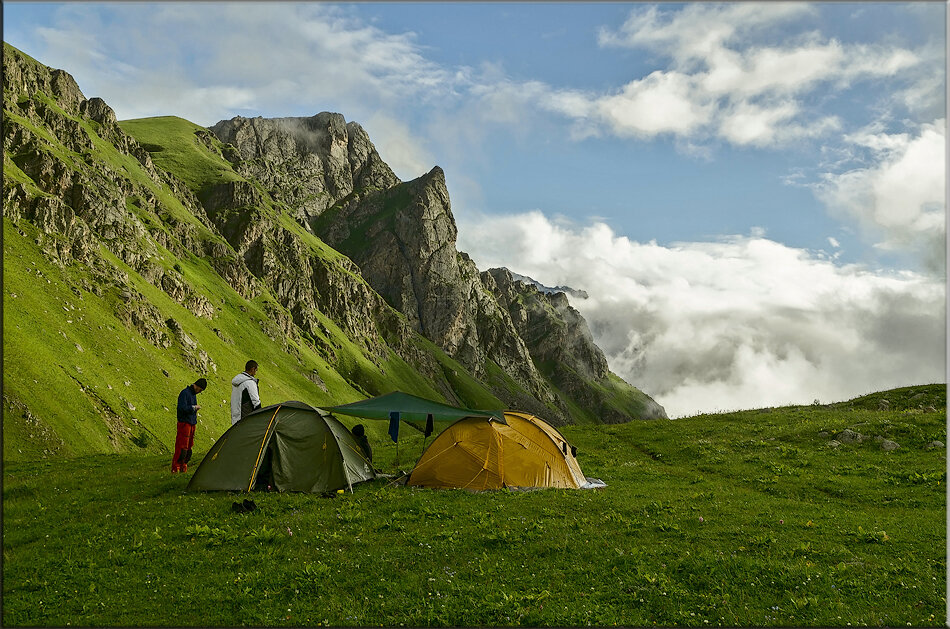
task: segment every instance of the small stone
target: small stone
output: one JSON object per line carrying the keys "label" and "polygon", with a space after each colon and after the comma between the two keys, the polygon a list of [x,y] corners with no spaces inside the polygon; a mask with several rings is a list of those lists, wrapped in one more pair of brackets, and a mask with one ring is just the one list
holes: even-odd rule
{"label": "small stone", "polygon": [[77,350],[77,351],[82,352],[84,351],[82,347],[82,346],[77,343],[75,346]]}
{"label": "small stone", "polygon": [[893,441],[884,439],[881,443],[881,449],[885,451],[892,451],[900,448],[900,445]]}
{"label": "small stone", "polygon": [[944,448],[945,444],[939,440],[935,440],[928,443],[925,447],[926,450],[931,450],[935,449]]}
{"label": "small stone", "polygon": [[841,444],[838,440],[832,440],[827,443],[828,448],[829,447],[834,448],[838,448]]}

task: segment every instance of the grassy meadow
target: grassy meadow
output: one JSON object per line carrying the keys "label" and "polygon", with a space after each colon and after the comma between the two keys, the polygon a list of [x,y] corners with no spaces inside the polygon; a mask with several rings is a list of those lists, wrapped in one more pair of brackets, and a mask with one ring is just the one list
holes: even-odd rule
{"label": "grassy meadow", "polygon": [[[185,493],[187,476],[169,474],[167,455],[106,455],[5,464],[3,491],[3,625],[171,625],[175,626],[266,625],[423,626],[430,625],[937,626],[946,623],[946,448],[927,445],[946,440],[945,385],[900,389],[836,405],[774,408],[663,421],[565,428],[586,474],[607,481],[606,489],[472,492],[410,488],[380,479],[331,498],[298,494]],[[403,425],[399,446],[374,440],[378,466],[390,473],[409,469],[423,448],[422,435]],[[862,443],[828,444],[846,427],[870,437]],[[232,512],[232,502],[251,497],[259,508],[246,514]],[[897,441],[899,450],[884,452],[876,436]]]}

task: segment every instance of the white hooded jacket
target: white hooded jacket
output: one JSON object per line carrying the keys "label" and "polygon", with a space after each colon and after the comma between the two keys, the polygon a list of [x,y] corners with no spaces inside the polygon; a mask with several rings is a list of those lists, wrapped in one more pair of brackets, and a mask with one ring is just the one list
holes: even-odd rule
{"label": "white hooded jacket", "polygon": [[260,407],[261,403],[258,390],[258,379],[242,371],[232,379],[232,389],[230,403],[232,426],[242,419],[242,401],[250,403],[251,407],[255,409]]}

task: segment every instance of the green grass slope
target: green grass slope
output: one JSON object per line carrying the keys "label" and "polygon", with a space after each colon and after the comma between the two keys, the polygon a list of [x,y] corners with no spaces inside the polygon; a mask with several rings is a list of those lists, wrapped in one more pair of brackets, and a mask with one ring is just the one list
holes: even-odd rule
{"label": "green grass slope", "polygon": [[[299,494],[252,494],[259,508],[251,514],[233,514],[230,504],[246,494],[183,492],[187,477],[169,475],[164,456],[99,456],[6,465],[4,481],[3,625],[348,626],[479,626],[520,625],[573,626],[940,626],[946,614],[946,448],[930,446],[946,439],[945,385],[883,393],[840,405],[775,408],[657,422],[565,427],[585,474],[607,481],[605,490],[468,492],[413,489],[377,481],[331,499]],[[391,442],[374,440],[379,465],[390,471],[408,468],[422,450],[422,436],[404,428],[398,452]],[[869,436],[864,442],[828,445],[846,429]],[[902,409],[878,410],[879,399],[908,400]],[[901,448],[885,452],[875,436],[898,442]]]}
{"label": "green grass slope", "polygon": [[151,155],[154,163],[165,170],[176,174],[192,191],[198,193],[204,186],[234,181],[243,180],[220,155],[220,143],[215,142],[212,146],[217,146],[217,152],[212,152],[207,144],[202,144],[197,133],[203,132],[210,145],[214,137],[206,129],[184,119],[173,116],[164,116],[151,118],[119,121],[120,127],[135,138]]}
{"label": "green grass slope", "polygon": [[[195,246],[212,242],[214,250],[236,255],[221,235],[203,223],[169,185],[123,149],[100,136],[101,124],[61,105],[42,89],[20,94],[4,82],[4,126],[23,138],[4,152],[4,197],[28,205],[54,197],[46,189],[57,184],[40,177],[35,181],[18,166],[41,152],[48,163],[69,173],[75,186],[108,190],[107,200],[124,199],[125,221],[142,226],[134,241],[117,242],[105,236],[95,239],[90,263],[61,258],[56,252],[76,245],[48,224],[44,229],[8,203],[4,204],[3,359],[3,455],[6,462],[50,457],[120,452],[154,454],[170,452],[175,437],[175,402],[179,390],[202,375],[211,385],[201,396],[197,448],[206,448],[229,427],[230,380],[250,357],[260,362],[261,393],[265,403],[294,399],[317,405],[339,404],[398,389],[441,400],[457,386],[463,404],[499,406],[498,400],[435,346],[416,343],[451,375],[435,382],[389,349],[371,358],[360,340],[349,337],[327,314],[314,312],[321,325],[320,339],[284,333],[277,321],[291,317],[264,285],[253,298],[243,298],[216,270],[214,258]],[[122,123],[141,137],[158,168],[168,170],[196,194],[215,184],[242,179],[221,155],[222,147],[204,129],[177,117]],[[343,257],[307,232],[266,198],[260,212],[299,238],[308,254],[334,263]],[[168,273],[213,307],[211,316],[198,316],[143,275],[145,267]],[[27,70],[41,77],[50,70],[5,44],[5,64],[21,57]],[[171,340],[167,345],[147,339],[133,321],[151,312],[154,333]],[[108,247],[133,249],[147,262],[133,268]],[[71,212],[53,209],[74,223],[83,221]],[[386,428],[370,426],[373,436],[384,436]],[[73,129],[61,138],[52,128]],[[102,268],[107,276],[125,278],[102,282]],[[62,195],[68,206],[69,189]]]}

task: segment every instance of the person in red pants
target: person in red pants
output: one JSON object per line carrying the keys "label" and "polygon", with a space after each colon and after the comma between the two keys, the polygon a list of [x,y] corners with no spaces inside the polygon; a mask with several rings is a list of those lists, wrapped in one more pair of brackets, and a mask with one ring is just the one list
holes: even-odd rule
{"label": "person in red pants", "polygon": [[197,404],[196,395],[206,389],[207,383],[206,378],[199,378],[196,382],[185,387],[178,396],[177,409],[177,433],[171,470],[172,473],[187,472],[187,464],[191,457],[197,420],[197,413],[201,406]]}

